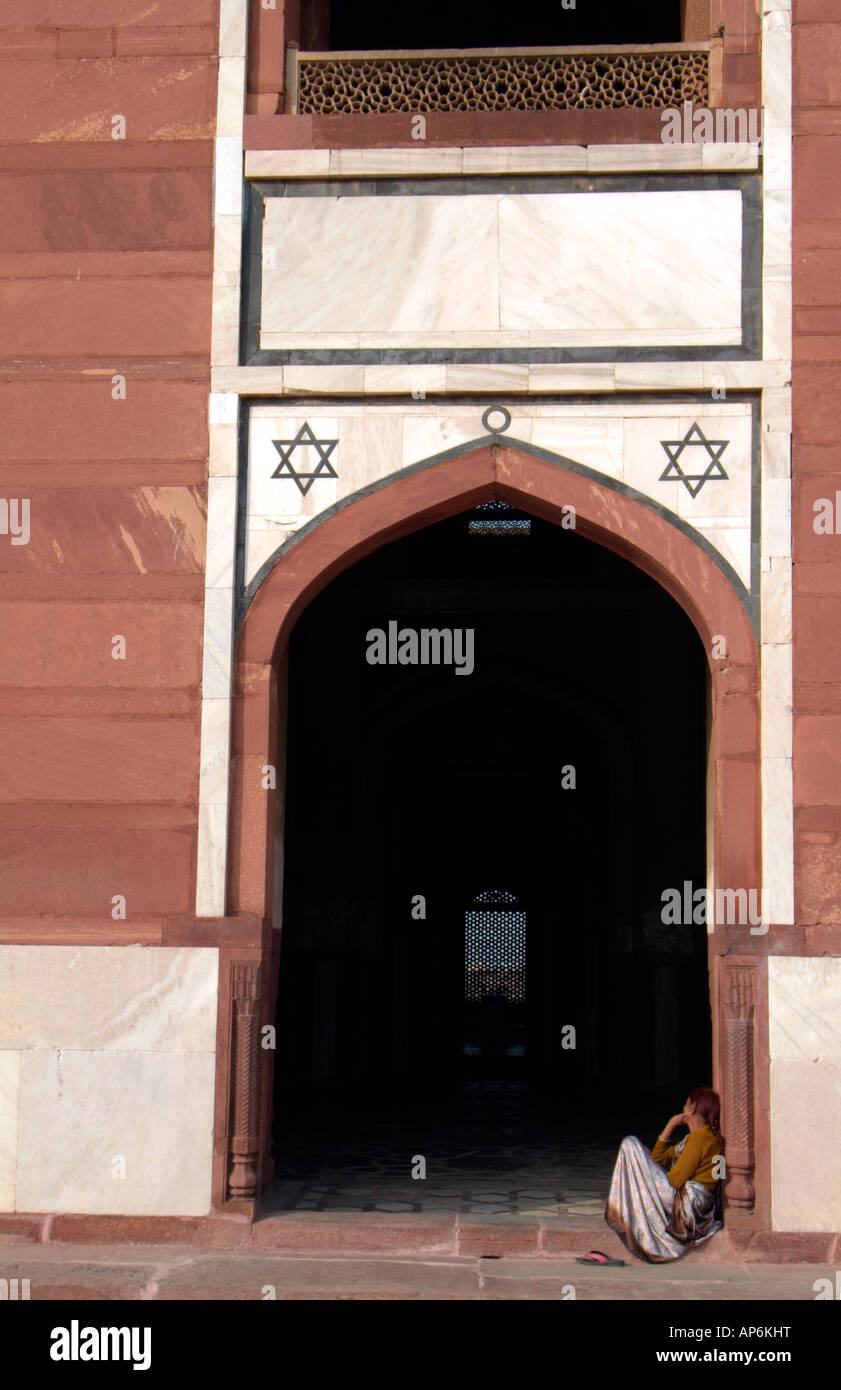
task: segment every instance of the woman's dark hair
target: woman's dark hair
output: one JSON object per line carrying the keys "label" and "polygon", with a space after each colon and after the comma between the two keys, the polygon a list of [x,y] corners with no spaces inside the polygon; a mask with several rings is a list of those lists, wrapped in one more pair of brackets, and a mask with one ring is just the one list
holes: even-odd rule
{"label": "woman's dark hair", "polygon": [[687,1101],[695,1106],[696,1113],[700,1115],[716,1136],[719,1141],[722,1155],[725,1151],[725,1142],[720,1127],[720,1097],[712,1088],[703,1086],[691,1090]]}

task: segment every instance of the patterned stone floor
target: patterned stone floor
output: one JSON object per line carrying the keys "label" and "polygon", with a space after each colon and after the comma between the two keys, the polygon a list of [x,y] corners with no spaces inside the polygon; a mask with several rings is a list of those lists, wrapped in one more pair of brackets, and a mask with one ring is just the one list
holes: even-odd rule
{"label": "patterned stone floor", "polygon": [[[276,1187],[263,1212],[304,1211],[454,1212],[464,1214],[602,1215],[618,1145],[624,1133],[637,1132],[650,1144],[662,1122],[658,1110],[635,1127],[582,1112],[580,1105],[569,1113],[555,1101],[531,1097],[524,1082],[471,1082],[460,1102],[441,1107],[437,1114],[421,1108],[408,1117],[327,1124],[314,1121],[306,1134],[299,1130],[277,1146]],[[426,1178],[411,1176],[418,1157],[425,1159]]]}

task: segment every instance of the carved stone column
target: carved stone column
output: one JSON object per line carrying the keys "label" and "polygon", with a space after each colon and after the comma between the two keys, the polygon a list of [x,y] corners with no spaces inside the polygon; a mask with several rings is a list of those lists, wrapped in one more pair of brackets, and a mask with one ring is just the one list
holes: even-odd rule
{"label": "carved stone column", "polygon": [[260,966],[258,962],[235,962],[231,966],[232,1002],[232,1083],[231,1088],[229,1196],[233,1198],[255,1198],[257,1190],[257,1163],[260,1140],[260,1026],[259,1003],[261,996]]}
{"label": "carved stone column", "polygon": [[756,984],[755,968],[751,964],[727,965],[725,979],[725,1067],[726,1167],[728,1175],[726,1194],[729,1205],[742,1210],[753,1210],[755,1198],[754,1175],[754,1031]]}

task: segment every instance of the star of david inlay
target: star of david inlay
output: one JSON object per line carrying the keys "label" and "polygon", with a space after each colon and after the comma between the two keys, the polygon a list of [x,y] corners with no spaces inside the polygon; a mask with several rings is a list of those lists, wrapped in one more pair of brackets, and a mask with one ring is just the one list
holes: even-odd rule
{"label": "star of david inlay", "polygon": [[[298,487],[302,495],[306,494],[317,477],[338,477],[337,473],[330,462],[330,456],[338,443],[337,439],[320,441],[316,439],[308,423],[305,422],[292,440],[272,441],[280,456],[280,462],[271,477],[292,479]],[[318,453],[318,463],[312,472],[297,471],[293,465],[292,456],[297,448],[307,449],[313,447]]]}
{"label": "star of david inlay", "polygon": [[[660,441],[670,460],[659,481],[682,481],[693,498],[697,497],[704,484],[711,480],[728,480],[728,476],[721,465],[721,457],[730,441],[710,440],[706,439],[699,425],[695,422],[681,441]],[[706,467],[700,472],[688,472],[681,466],[680,459],[686,449],[700,449],[706,450],[707,460]]]}

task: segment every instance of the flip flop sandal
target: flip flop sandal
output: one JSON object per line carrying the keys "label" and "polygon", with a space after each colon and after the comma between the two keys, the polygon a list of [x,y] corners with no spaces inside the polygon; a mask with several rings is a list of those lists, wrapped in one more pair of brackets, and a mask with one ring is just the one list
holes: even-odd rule
{"label": "flip flop sandal", "polygon": [[600,1251],[592,1250],[582,1257],[576,1257],[578,1263],[586,1265],[611,1266],[625,1266],[626,1262],[624,1260],[612,1258]]}

